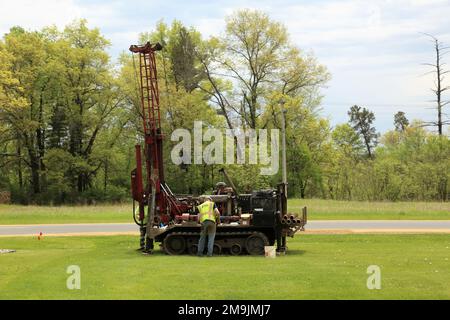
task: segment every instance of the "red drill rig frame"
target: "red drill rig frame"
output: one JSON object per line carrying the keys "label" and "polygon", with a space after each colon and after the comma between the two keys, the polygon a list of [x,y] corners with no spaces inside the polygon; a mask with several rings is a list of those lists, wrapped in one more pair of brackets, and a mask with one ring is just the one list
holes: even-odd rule
{"label": "red drill rig frame", "polygon": [[163,155],[163,136],[161,128],[161,121],[160,102],[158,85],[155,52],[162,50],[162,46],[158,43],[153,45],[148,42],[144,45],[132,45],[129,50],[133,53],[139,55],[140,94],[141,102],[140,115],[142,119],[144,132],[144,143],[145,165],[146,169],[145,178],[146,182],[144,186],[144,175],[142,169],[142,154],[141,145],[135,145],[136,161],[136,167],[131,174],[131,183],[133,200],[137,202],[139,206],[139,220],[143,223],[145,212],[145,207],[148,206],[148,215],[149,217],[147,227],[149,231],[153,223],[158,223],[161,221],[155,221],[155,214],[158,213],[157,217],[166,223],[176,215],[180,215],[190,209],[190,206],[185,203],[179,201],[173,194],[165,182],[164,174]]}

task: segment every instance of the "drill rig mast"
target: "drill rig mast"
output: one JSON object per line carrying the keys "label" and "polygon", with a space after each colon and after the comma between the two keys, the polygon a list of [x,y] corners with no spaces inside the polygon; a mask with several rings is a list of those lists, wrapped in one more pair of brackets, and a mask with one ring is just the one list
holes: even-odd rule
{"label": "drill rig mast", "polygon": [[156,65],[155,52],[162,50],[162,46],[158,43],[152,45],[148,42],[144,45],[132,45],[129,50],[133,53],[138,55],[139,59],[140,93],[140,115],[142,119],[144,135],[145,181],[146,182],[144,186],[144,176],[142,170],[142,154],[141,145],[135,145],[136,161],[136,167],[131,174],[133,200],[139,203],[139,220],[144,221],[145,208],[147,205],[148,211],[147,236],[152,240],[152,226],[161,222],[167,223],[176,215],[181,213],[190,207],[180,202],[173,194],[165,182],[164,173],[163,153],[160,104]]}

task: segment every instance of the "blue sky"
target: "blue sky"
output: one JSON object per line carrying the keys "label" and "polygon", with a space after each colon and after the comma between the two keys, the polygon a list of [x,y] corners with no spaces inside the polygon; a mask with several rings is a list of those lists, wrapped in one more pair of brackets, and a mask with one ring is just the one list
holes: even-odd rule
{"label": "blue sky", "polygon": [[[401,109],[411,119],[434,120],[436,112],[429,101],[434,98],[430,88],[433,84],[432,76],[423,76],[429,69],[420,63],[433,61],[433,49],[429,41],[421,32],[432,33],[450,45],[450,0],[380,0],[376,1],[344,0],[295,1],[291,0],[271,1],[262,0],[256,1],[203,1],[135,0],[131,1],[81,0],[0,0],[0,33],[5,33],[12,25],[19,25],[33,30],[53,23],[60,27],[77,18],[87,18],[91,27],[99,27],[104,35],[113,42],[109,52],[115,57],[137,39],[138,33],[152,30],[159,19],[169,22],[176,18],[187,25],[193,25],[206,36],[223,34],[225,16],[240,8],[253,8],[265,11],[274,19],[285,24],[290,34],[292,42],[305,51],[313,52],[320,62],[327,66],[333,78],[324,90],[323,115],[329,117],[333,125],[347,121],[347,110],[354,104],[365,106],[375,112],[377,130],[384,131],[391,129],[394,114]],[[450,65],[450,54],[445,58]]]}

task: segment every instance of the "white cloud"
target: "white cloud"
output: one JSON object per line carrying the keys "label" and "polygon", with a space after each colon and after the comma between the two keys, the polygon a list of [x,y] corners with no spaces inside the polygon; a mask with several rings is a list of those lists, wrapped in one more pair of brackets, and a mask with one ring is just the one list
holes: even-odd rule
{"label": "white cloud", "polygon": [[45,26],[51,25],[55,25],[62,28],[69,21],[81,17],[82,9],[72,0],[50,0],[44,1],[22,0],[13,0],[15,1],[2,0],[0,3],[0,30],[1,34],[6,33],[13,26],[19,25],[29,29],[39,29]]}
{"label": "white cloud", "polygon": [[82,5],[75,0],[46,0],[42,1],[24,0],[17,0],[11,1],[5,0],[1,0],[0,5],[0,33],[6,33],[13,26],[18,25],[30,30],[40,29],[46,26],[55,25],[59,28],[63,28],[67,24],[76,19],[84,18],[88,20],[90,26],[95,27],[100,27],[101,29],[114,28],[121,26],[128,25],[129,19],[121,15],[119,8],[121,2],[90,3]]}
{"label": "white cloud", "polygon": [[200,18],[196,23],[195,25],[197,29],[201,32],[204,37],[214,36],[218,36],[221,32],[222,33],[225,27],[225,23],[223,18]]}

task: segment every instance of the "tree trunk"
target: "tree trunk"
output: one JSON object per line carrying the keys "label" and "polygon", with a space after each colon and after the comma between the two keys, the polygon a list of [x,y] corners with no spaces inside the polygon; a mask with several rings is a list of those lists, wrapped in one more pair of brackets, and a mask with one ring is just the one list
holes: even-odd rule
{"label": "tree trunk", "polygon": [[440,135],[441,137],[443,132],[442,127],[443,126],[442,119],[442,107],[441,96],[442,92],[441,83],[442,78],[441,77],[441,67],[440,56],[441,56],[439,43],[436,39],[436,55],[437,81],[437,92],[436,90],[437,98],[438,118],[438,124],[437,122],[439,136]]}
{"label": "tree trunk", "polygon": [[38,152],[35,147],[34,142],[35,141],[29,141],[34,139],[32,137],[31,139],[26,135],[25,134],[24,138],[25,145],[27,149],[28,153],[29,161],[29,165],[31,172],[31,177],[32,189],[34,194],[38,194],[41,192],[40,179],[40,160],[38,154]]}
{"label": "tree trunk", "polygon": [[106,159],[104,163],[104,192],[106,193],[107,188],[108,174],[108,160]]}
{"label": "tree trunk", "polygon": [[85,177],[84,173],[80,173],[78,176],[77,181],[77,189],[79,193],[82,193],[85,189]]}
{"label": "tree trunk", "polygon": [[21,150],[20,141],[18,141],[17,151],[18,157],[18,178],[20,190],[22,191],[23,187],[23,181],[22,164],[22,155]]}
{"label": "tree trunk", "polygon": [[304,184],[303,182],[300,182],[300,195],[301,199],[305,199],[306,187],[307,182],[305,180]]}
{"label": "tree trunk", "polygon": [[29,157],[30,155],[30,164],[31,174],[33,193],[38,195],[41,191],[40,180],[40,174],[39,170],[40,166],[38,157],[30,152]]}

